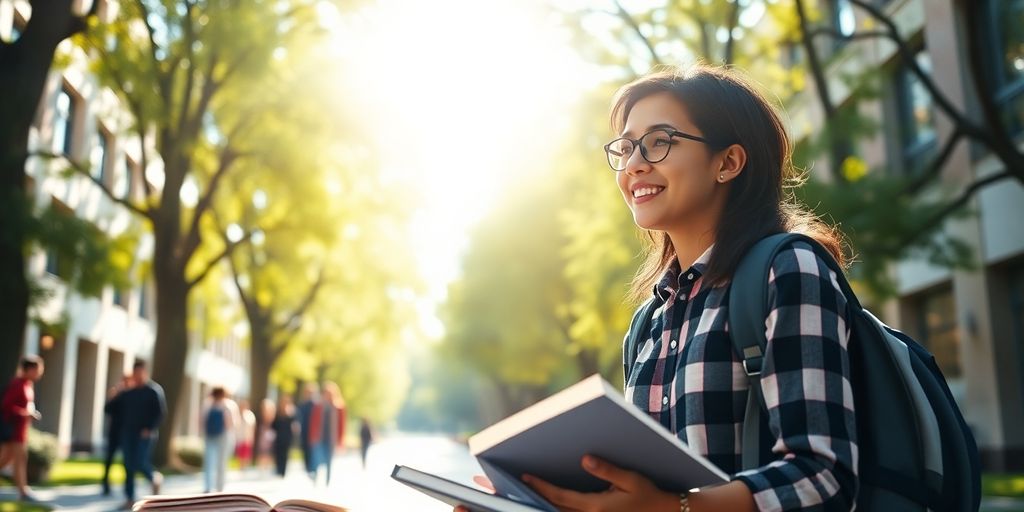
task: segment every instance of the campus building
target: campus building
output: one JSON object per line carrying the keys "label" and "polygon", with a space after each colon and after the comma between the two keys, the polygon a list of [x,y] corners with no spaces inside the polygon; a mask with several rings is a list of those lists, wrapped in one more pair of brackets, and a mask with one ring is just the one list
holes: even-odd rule
{"label": "campus building", "polygon": [[[99,297],[84,297],[72,291],[64,282],[65,267],[55,255],[36,250],[27,260],[30,278],[52,290],[54,294],[32,310],[42,322],[30,322],[26,337],[26,353],[42,355],[46,364],[45,376],[36,384],[36,403],[43,416],[35,428],[57,435],[63,456],[73,452],[95,452],[104,448],[104,406],[108,390],[129,372],[136,358],[158,365],[152,359],[155,331],[155,291],[149,278],[123,290],[107,287]],[[140,139],[132,133],[132,119],[111,90],[103,87],[89,71],[89,57],[65,40],[58,49],[61,64],[52,68],[30,134],[30,152],[53,153],[89,163],[94,177],[120,196],[142,200],[144,178],[158,188],[161,181],[161,163],[150,147],[148,168],[142,168]],[[118,203],[109,200],[92,180],[77,174],[69,177],[60,171],[68,167],[65,158],[30,158],[27,166],[28,188],[37,206],[54,204],[59,210],[88,221],[102,231],[115,236],[130,230],[140,235],[133,265],[144,265],[151,259],[153,240],[142,220]],[[214,341],[191,334],[184,389],[179,403],[180,417],[172,432],[176,435],[198,435],[200,404],[212,386],[223,386],[243,395],[247,393],[248,354],[238,334]],[[0,1],[0,37],[9,41],[17,38],[32,12],[27,1]],[[100,17],[111,15],[104,4],[100,10]],[[173,429],[163,426],[165,434]]]}
{"label": "campus building", "polygon": [[[914,336],[934,353],[977,439],[986,470],[1021,469],[1024,465],[1024,187],[1011,177],[982,188],[967,206],[975,215],[946,221],[943,232],[966,241],[973,249],[977,263],[975,270],[949,270],[918,259],[892,265],[891,274],[898,286],[898,298],[874,307],[886,322]],[[934,99],[897,53],[895,45],[884,39],[838,40],[822,36],[817,42],[820,55],[831,58],[827,72],[834,103],[841,108],[859,108],[858,113],[880,121],[878,135],[854,142],[854,153],[864,158],[872,172],[918,173],[938,153],[956,125],[940,111]],[[930,73],[939,88],[955,107],[977,121],[983,118],[973,94],[965,19],[957,14],[953,0],[875,0],[871,2],[893,19],[912,51],[916,62]],[[991,76],[992,89],[980,93],[995,99],[1009,129],[1020,141],[1024,128],[1024,2],[1007,0],[980,0],[969,5],[985,18],[987,28],[978,36]],[[975,181],[1001,171],[1003,163],[982,146],[963,140],[952,153],[940,177],[942,185],[953,192],[962,191]],[[885,28],[847,0],[824,1],[829,28],[843,35]],[[809,77],[808,86],[788,109],[795,140],[817,132],[825,115]],[[842,77],[881,71],[880,96],[849,106],[850,90]],[[828,174],[829,162],[820,161],[811,172]],[[803,59],[798,49],[789,58]]]}

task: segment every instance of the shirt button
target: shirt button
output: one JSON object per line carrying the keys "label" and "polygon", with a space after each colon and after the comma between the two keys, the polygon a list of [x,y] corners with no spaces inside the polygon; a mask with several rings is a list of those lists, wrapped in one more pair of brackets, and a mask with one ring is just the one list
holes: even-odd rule
{"label": "shirt button", "polygon": [[692,273],[688,273],[687,278],[687,279],[692,281],[694,277],[694,274]]}
{"label": "shirt button", "polygon": [[670,343],[670,347],[671,349],[675,349],[677,345],[677,341],[676,340],[672,340]]}
{"label": "shirt button", "polygon": [[663,405],[667,405],[669,401],[669,399],[667,396],[663,396],[662,403]]}

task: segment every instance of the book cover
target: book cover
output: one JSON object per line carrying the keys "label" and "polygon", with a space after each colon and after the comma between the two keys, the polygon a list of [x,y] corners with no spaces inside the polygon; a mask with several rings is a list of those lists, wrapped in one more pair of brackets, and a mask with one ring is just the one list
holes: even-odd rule
{"label": "book cover", "polygon": [[[637,472],[651,479],[659,488],[673,492],[681,492],[700,487],[728,482],[730,477],[705,458],[694,452],[650,416],[626,401],[618,391],[598,375],[594,375],[491,426],[469,439],[470,450],[494,485],[497,500],[486,509],[467,505],[471,510],[513,510],[512,505],[550,512],[557,510],[520,480],[522,474],[529,473],[558,486],[584,492],[600,492],[610,485],[584,471],[580,464],[584,454],[596,456],[620,467]],[[414,487],[435,497],[439,490],[430,486],[441,483],[422,477]],[[482,491],[417,471],[421,474],[485,495]],[[454,488],[446,487],[443,494],[456,492]]]}

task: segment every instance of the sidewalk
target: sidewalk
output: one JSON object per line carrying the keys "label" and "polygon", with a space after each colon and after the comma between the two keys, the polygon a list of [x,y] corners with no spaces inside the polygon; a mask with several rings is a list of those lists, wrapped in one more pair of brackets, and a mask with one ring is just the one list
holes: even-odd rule
{"label": "sidewalk", "polygon": [[[259,470],[229,471],[225,492],[257,494],[271,503],[297,497],[343,506],[352,512],[365,512],[383,510],[415,510],[419,512],[450,512],[451,507],[395,482],[389,477],[394,464],[402,463],[433,471],[459,481],[467,481],[480,471],[467,449],[444,438],[429,436],[409,438],[390,438],[374,444],[370,451],[369,467],[364,470],[354,449],[335,458],[330,486],[315,486],[305,473],[300,461],[290,461],[287,476],[282,479]],[[111,512],[119,510],[124,501],[122,487],[115,488],[111,497],[102,497],[99,484],[35,489],[34,494],[55,510],[73,510],[85,512]],[[192,494],[202,492],[202,473],[197,474],[165,476],[162,495]],[[0,488],[0,501],[12,501],[16,494],[12,487]],[[137,489],[141,498],[150,490],[148,483],[139,478]]]}
{"label": "sidewalk", "polygon": [[[33,493],[41,500],[41,504],[52,507],[56,510],[72,510],[86,512],[108,512],[124,510],[121,506],[125,501],[122,484],[113,488],[110,496],[101,496],[101,487],[98,483],[90,485],[79,485],[32,489]],[[229,471],[228,476],[229,483],[225,490],[229,492],[248,492],[259,491],[262,495],[266,490],[281,484],[283,480],[264,474],[258,470],[246,470],[242,471]],[[161,491],[165,495],[200,493],[203,489],[202,473],[166,476]],[[13,487],[0,488],[0,501],[14,501],[18,495]],[[140,498],[150,493],[150,484],[140,477],[137,481],[137,490]]]}

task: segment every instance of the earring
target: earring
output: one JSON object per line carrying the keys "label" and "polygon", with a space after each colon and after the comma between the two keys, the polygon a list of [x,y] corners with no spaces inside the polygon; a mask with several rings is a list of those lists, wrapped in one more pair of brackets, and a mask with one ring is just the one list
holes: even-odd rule
{"label": "earring", "polygon": [[724,174],[720,174],[719,176],[719,180],[720,182],[724,182],[725,179]]}

